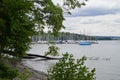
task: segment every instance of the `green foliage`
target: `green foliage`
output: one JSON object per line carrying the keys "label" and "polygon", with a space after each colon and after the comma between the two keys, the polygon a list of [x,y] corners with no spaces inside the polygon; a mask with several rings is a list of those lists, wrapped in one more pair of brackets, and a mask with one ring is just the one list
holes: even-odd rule
{"label": "green foliage", "polygon": [[[55,35],[57,35],[60,29],[64,28],[63,24],[62,24],[65,19],[64,18],[63,13],[63,9],[61,6],[57,5],[56,5],[51,1],[53,0],[0,0],[0,55],[3,54],[11,54],[17,57],[22,57],[27,53],[25,52],[29,49],[29,45],[31,41],[31,36],[37,32],[40,31],[41,33],[43,32],[45,27],[46,27]],[[64,6],[68,6],[69,9],[73,9],[76,7],[80,7],[80,5],[84,5],[78,0],[64,0],[63,4]]]}
{"label": "green foliage", "polygon": [[29,76],[30,78],[31,72],[26,68],[21,68],[17,67],[20,65],[18,64],[17,66],[17,64],[19,61],[19,59],[14,57],[12,58],[11,58],[7,56],[2,56],[4,57],[0,58],[0,62],[1,60],[0,65],[0,80],[28,80]]}
{"label": "green foliage", "polygon": [[86,57],[82,57],[81,59],[77,59],[76,64],[75,62],[75,58],[74,60],[73,55],[67,53],[65,54],[64,54],[62,59],[53,66],[53,68],[51,68],[48,72],[48,80],[95,80],[95,76],[94,78],[95,73],[95,69],[92,69],[90,72],[88,69],[84,64],[84,63],[86,59]]}
{"label": "green foliage", "polygon": [[0,54],[3,53],[7,53],[9,52],[4,52],[5,50],[7,51],[11,51],[11,52],[13,51],[15,56],[20,57],[22,57],[25,53],[25,51],[29,49],[29,44],[31,40],[29,37],[30,36],[32,36],[34,32],[33,30],[34,26],[34,23],[31,21],[29,16],[25,14],[29,13],[29,10],[32,5],[32,3],[30,2],[24,2],[24,0],[2,0],[0,3],[4,6],[0,7],[0,23],[3,23],[1,24],[3,25],[0,24],[0,52],[1,50]]}
{"label": "green foliage", "polygon": [[4,80],[5,79],[12,80],[16,77],[18,76],[18,70],[14,69],[3,63],[0,63],[0,79]]}
{"label": "green foliage", "polygon": [[58,53],[59,48],[53,44],[52,44],[48,47],[49,51],[47,52],[45,52],[45,56],[49,55],[54,56],[59,56],[59,51]]}
{"label": "green foliage", "polygon": [[25,68],[24,71],[25,72],[19,72],[19,74],[16,79],[17,80],[17,79],[22,80],[29,80],[27,79],[31,76],[31,72],[29,72],[29,70]]}
{"label": "green foliage", "polygon": [[6,59],[8,59],[10,64],[15,67],[16,67],[17,64],[20,63],[20,59],[15,57],[9,58],[11,57],[6,57]]}
{"label": "green foliage", "polygon": [[88,0],[84,0],[80,2],[79,0],[63,0],[64,2],[63,6],[65,6],[65,8],[70,9],[75,9],[77,7],[85,6],[85,1],[89,1]]}

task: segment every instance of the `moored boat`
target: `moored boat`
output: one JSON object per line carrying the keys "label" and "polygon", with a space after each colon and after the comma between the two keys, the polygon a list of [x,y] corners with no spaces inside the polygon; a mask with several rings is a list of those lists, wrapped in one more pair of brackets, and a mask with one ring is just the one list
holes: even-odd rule
{"label": "moored boat", "polygon": [[89,41],[80,41],[79,45],[90,45],[93,44]]}

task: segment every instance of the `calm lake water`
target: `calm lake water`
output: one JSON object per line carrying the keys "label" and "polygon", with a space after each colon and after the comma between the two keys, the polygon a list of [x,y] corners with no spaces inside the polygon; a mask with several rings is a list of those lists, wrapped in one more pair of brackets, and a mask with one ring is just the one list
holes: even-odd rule
{"label": "calm lake water", "polygon": [[[61,54],[66,52],[70,52],[69,53],[74,55],[75,59],[81,58],[83,56],[89,57],[88,58],[86,62],[86,66],[90,68],[88,69],[96,68],[96,80],[120,80],[120,41],[99,41],[98,40],[99,44],[95,44],[88,46],[81,46],[77,44],[57,44],[57,45],[60,49],[60,51],[59,51]],[[47,71],[51,66],[55,64],[56,61],[54,60],[40,61],[40,59],[35,59],[33,60],[26,60],[26,62],[25,62],[27,66],[31,67],[39,71],[43,71],[43,72],[47,73]],[[29,53],[36,54],[44,55],[44,51],[45,53],[48,49],[48,45],[44,44],[34,44],[36,45],[32,45],[32,49],[29,52]],[[58,56],[61,57],[61,56],[62,55]]]}

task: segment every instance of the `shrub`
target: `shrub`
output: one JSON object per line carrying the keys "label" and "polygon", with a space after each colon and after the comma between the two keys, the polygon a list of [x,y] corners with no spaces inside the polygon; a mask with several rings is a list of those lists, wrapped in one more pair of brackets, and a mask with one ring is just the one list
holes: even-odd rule
{"label": "shrub", "polygon": [[0,65],[0,79],[5,80],[9,79],[10,80],[14,80],[12,79],[18,76],[18,70],[12,68],[5,64],[1,62]]}
{"label": "shrub", "polygon": [[51,68],[48,72],[48,80],[95,80],[95,76],[94,78],[95,72],[95,68],[90,71],[88,69],[84,64],[84,63],[86,59],[86,57],[82,57],[81,59],[77,59],[76,63],[75,60],[76,59],[74,59],[72,54],[65,53],[67,54],[64,54],[62,59],[57,62],[53,67],[54,68]]}

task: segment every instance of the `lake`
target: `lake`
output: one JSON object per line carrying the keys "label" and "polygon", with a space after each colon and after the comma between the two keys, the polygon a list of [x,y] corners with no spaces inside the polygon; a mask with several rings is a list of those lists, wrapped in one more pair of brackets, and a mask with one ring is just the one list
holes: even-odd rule
{"label": "lake", "polygon": [[[74,55],[75,59],[81,58],[83,56],[89,57],[88,58],[85,64],[86,64],[86,65],[89,69],[96,68],[96,80],[120,80],[120,41],[118,40],[115,41],[99,41],[98,40],[99,44],[95,44],[88,46],[81,46],[77,44],[57,44],[57,45],[60,49],[60,51],[58,51],[62,54],[63,53],[69,52],[69,53]],[[51,66],[55,64],[55,62],[57,61],[53,60],[40,61],[40,59],[36,59],[32,60],[27,60],[25,61],[26,65],[30,67],[36,69],[34,70],[42,71],[46,73],[47,73],[47,71]],[[44,44],[35,44],[30,46],[32,47],[31,50],[30,49],[29,53],[36,54],[44,55],[44,51],[45,53],[48,49],[48,45]],[[62,55],[58,56],[61,57],[61,56]]]}

